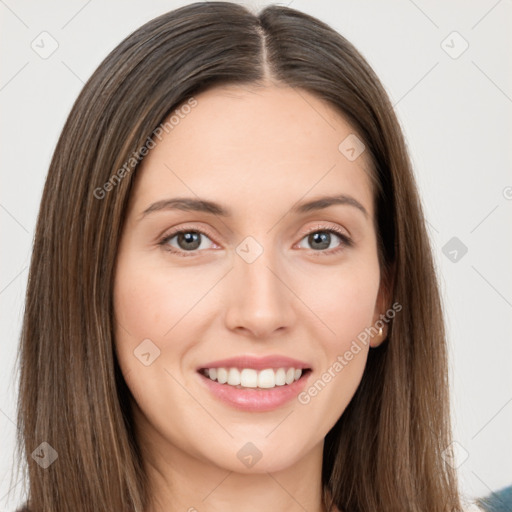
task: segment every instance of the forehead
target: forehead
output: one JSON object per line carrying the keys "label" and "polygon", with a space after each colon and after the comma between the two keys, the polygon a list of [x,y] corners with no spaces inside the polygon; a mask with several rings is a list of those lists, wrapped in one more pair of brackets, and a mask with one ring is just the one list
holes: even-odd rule
{"label": "forehead", "polygon": [[341,193],[356,196],[373,217],[371,181],[369,177],[369,160],[365,151],[352,162],[340,148],[342,142],[355,135],[354,130],[338,112],[325,102],[304,90],[288,87],[225,86],[210,89],[196,96],[193,108],[177,109],[179,115],[173,117],[172,129],[166,132],[144,159],[138,174],[133,200],[143,203],[178,195],[195,195],[228,204],[233,211],[245,210],[252,205],[256,208],[264,203],[269,207],[281,204],[292,204],[298,200],[319,195]]}

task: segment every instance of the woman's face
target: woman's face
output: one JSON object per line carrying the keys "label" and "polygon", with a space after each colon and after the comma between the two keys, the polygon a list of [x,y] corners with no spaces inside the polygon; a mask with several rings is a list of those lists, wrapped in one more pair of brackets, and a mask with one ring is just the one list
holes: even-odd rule
{"label": "woman's face", "polygon": [[[384,311],[377,253],[372,190],[367,167],[367,155],[355,141],[353,129],[328,105],[305,91],[285,87],[247,88],[232,86],[212,89],[198,95],[192,107],[181,109],[172,126],[145,158],[137,176],[119,249],[115,281],[116,349],[122,371],[135,400],[134,412],[140,440],[153,447],[153,457],[178,456],[239,472],[276,471],[290,466],[322,447],[323,440],[348,405],[362,377],[370,343],[360,341]],[[321,201],[308,207],[304,206],[325,196],[342,197],[338,202]],[[378,345],[382,337],[374,336],[370,344]],[[201,200],[218,206],[199,207]]]}

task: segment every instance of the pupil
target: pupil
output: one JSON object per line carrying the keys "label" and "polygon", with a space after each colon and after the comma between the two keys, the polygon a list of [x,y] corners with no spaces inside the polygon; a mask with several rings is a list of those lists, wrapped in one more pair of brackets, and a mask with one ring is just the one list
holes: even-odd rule
{"label": "pupil", "polygon": [[313,248],[317,242],[318,243],[322,246],[315,248],[321,249],[325,249],[329,247],[330,241],[330,234],[325,232],[318,232],[311,235],[310,236],[310,240],[309,240]]}
{"label": "pupil", "polygon": [[[200,234],[196,232],[189,232],[178,235],[178,243],[181,248],[188,249],[197,249],[200,245]],[[184,247],[180,242],[185,241]]]}

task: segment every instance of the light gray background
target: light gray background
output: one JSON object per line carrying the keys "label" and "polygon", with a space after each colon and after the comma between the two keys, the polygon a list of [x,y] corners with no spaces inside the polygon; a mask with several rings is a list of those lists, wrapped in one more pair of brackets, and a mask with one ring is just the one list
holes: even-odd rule
{"label": "light gray background", "polygon": [[[393,102],[406,135],[425,208],[440,277],[446,312],[450,347],[454,427],[462,489],[467,497],[481,496],[512,483],[512,433],[511,339],[512,287],[511,268],[512,199],[511,146],[512,139],[511,0],[453,1],[400,0],[384,2],[376,0],[315,1],[293,0],[287,5],[321,18],[355,44],[379,75]],[[109,2],[74,0],[48,2],[0,0],[1,71],[0,78],[2,181],[0,196],[0,217],[2,252],[0,275],[1,330],[0,363],[0,510],[13,510],[22,501],[22,483],[11,479],[14,446],[16,385],[15,360],[32,241],[39,202],[50,159],[67,114],[84,83],[108,52],[130,33],[151,18],[190,2],[118,0]],[[45,60],[31,48],[31,43],[40,44],[43,30],[58,42],[58,49]],[[464,256],[458,247],[445,246],[453,236],[468,248]],[[270,2],[245,2],[256,9]],[[464,47],[464,39],[470,46],[458,57]]]}

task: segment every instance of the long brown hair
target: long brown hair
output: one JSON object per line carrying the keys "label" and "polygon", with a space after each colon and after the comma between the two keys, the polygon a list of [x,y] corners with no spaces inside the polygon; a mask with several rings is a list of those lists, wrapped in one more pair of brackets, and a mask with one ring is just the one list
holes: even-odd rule
{"label": "long brown hair", "polygon": [[[460,510],[455,473],[442,455],[450,443],[446,347],[441,303],[423,213],[401,129],[383,86],[363,57],[346,39],[321,21],[291,8],[270,5],[257,15],[239,5],[226,2],[200,2],[183,7],[151,20],[122,41],[104,60],[85,85],[69,114],[52,158],[40,206],[30,270],[20,348],[19,454],[28,477],[28,504],[31,512],[143,511],[148,503],[147,482],[135,437],[129,402],[130,394],[117,363],[113,344],[114,318],[112,291],[117,250],[128,200],[139,159],[134,157],[175,108],[196,94],[217,85],[264,83],[267,79],[309,92],[327,101],[344,116],[361,137],[371,158],[381,271],[390,288],[391,299],[403,307],[390,326],[387,340],[379,348],[371,349],[362,381],[350,404],[325,439],[323,470],[324,497],[345,512],[381,511],[435,512]],[[44,441],[58,453],[58,460],[43,470],[30,454]]]}

